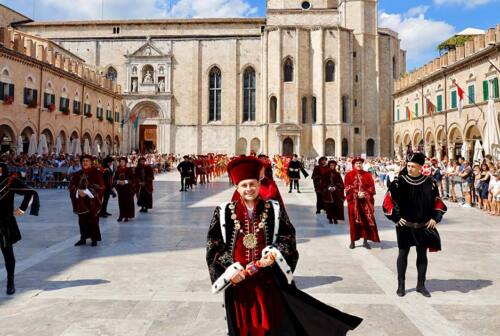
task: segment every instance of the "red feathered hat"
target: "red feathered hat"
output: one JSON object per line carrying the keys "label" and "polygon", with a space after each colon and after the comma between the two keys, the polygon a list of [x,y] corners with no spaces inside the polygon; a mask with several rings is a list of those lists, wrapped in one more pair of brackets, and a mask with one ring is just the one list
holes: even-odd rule
{"label": "red feathered hat", "polygon": [[249,156],[243,156],[232,160],[228,165],[227,170],[232,181],[236,186],[240,182],[244,180],[250,179],[254,179],[259,180],[261,171],[263,165],[262,161],[255,157]]}
{"label": "red feathered hat", "polygon": [[353,165],[357,162],[365,163],[364,162],[365,160],[361,157],[355,157],[354,159],[353,157],[352,164]]}

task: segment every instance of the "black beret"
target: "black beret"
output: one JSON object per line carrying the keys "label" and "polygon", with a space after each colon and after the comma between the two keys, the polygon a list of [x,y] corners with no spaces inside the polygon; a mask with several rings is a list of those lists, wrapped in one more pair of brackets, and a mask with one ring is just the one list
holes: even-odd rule
{"label": "black beret", "polygon": [[408,160],[408,162],[416,163],[422,166],[424,165],[426,160],[426,156],[423,153],[417,152],[414,153],[409,155]]}

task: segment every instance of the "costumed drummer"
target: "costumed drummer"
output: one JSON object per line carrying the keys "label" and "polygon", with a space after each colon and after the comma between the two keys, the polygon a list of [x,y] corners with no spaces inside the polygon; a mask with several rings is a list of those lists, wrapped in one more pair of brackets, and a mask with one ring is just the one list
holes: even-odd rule
{"label": "costumed drummer", "polygon": [[432,177],[423,175],[421,171],[425,161],[425,156],[421,153],[415,153],[410,156],[406,167],[391,184],[384,200],[383,207],[385,216],[397,224],[396,228],[399,253],[397,261],[398,279],[397,296],[405,296],[405,278],[409,251],[412,246],[416,246],[418,279],[416,291],[427,297],[431,296],[430,292],[426,289],[425,284],[428,263],[427,250],[434,252],[441,250],[441,242],[436,226],[442,219],[447,210],[446,206],[440,198],[438,188]]}
{"label": "costumed drummer", "polygon": [[322,303],[297,289],[293,281],[293,272],[298,260],[296,245],[295,230],[284,209],[276,200],[264,201],[259,195],[259,181],[263,162],[255,157],[239,157],[229,163],[228,172],[238,191],[239,198],[216,208],[208,233],[206,258],[212,283],[212,293],[224,293],[226,316],[230,336],[291,336],[344,335],[358,326],[361,322],[360,318],[346,314]]}

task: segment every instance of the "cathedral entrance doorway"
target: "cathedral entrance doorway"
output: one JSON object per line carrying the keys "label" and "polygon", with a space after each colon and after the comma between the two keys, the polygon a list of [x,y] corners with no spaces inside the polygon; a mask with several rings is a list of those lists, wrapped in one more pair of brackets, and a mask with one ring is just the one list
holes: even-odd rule
{"label": "cathedral entrance doorway", "polygon": [[155,152],[157,148],[157,125],[141,125],[139,135],[139,146],[140,152],[146,154]]}
{"label": "cathedral entrance doorway", "polygon": [[283,144],[283,155],[288,156],[290,156],[294,154],[294,144],[293,140],[289,137],[288,137],[284,139]]}

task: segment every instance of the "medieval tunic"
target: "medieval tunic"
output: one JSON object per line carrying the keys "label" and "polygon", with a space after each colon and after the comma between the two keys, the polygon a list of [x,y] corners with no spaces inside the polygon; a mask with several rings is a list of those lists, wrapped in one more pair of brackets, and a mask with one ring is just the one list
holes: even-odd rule
{"label": "medieval tunic", "polygon": [[[361,319],[341,312],[318,301],[297,289],[293,281],[293,272],[298,260],[295,237],[295,230],[283,208],[275,201],[265,201],[258,199],[255,208],[249,212],[240,200],[222,205],[216,209],[208,233],[206,258],[212,283],[212,293],[224,292],[226,315],[230,336],[286,336],[344,335],[349,331],[360,325]],[[276,263],[271,267],[260,269],[257,274],[250,276],[235,286],[231,285],[230,280],[237,272],[244,270],[248,263],[266,256],[272,252],[276,254]],[[250,233],[255,244],[247,244]]]}
{"label": "medieval tunic", "polygon": [[[327,213],[327,218],[333,220],[344,220],[344,183],[340,174],[340,173],[329,168],[322,176],[321,185],[322,192],[322,196],[324,207]],[[335,188],[334,190],[330,190],[330,188]]]}
{"label": "medieval tunic", "polygon": [[153,187],[154,173],[152,168],[148,165],[138,165],[135,169],[135,174],[137,194],[137,205],[144,208],[149,209],[153,209]]}
{"label": "medieval tunic", "polygon": [[0,178],[0,246],[5,248],[13,245],[22,238],[20,232],[14,213],[14,199],[16,194],[23,196],[23,200],[19,208],[21,209],[24,213],[31,204],[30,215],[38,216],[39,208],[40,204],[37,192],[26,186],[23,182],[19,180],[16,174],[14,174],[7,178]]}
{"label": "medieval tunic", "polygon": [[[345,176],[345,189],[349,215],[351,243],[362,238],[376,242],[380,242],[380,241],[374,215],[374,195],[376,194],[374,181],[372,176],[369,172],[353,170]],[[357,197],[359,192],[365,192],[365,198],[361,199]]]}
{"label": "medieval tunic", "polygon": [[412,177],[406,174],[400,174],[400,176],[394,180],[389,189],[384,200],[383,206],[384,214],[391,220],[397,223],[403,218],[411,225],[407,226],[396,226],[398,245],[399,249],[407,249],[413,246],[420,246],[429,248],[432,252],[441,250],[441,243],[439,234],[437,229],[429,229],[425,227],[429,220],[433,219],[438,223],[441,221],[444,214],[447,210],[446,206],[439,197],[439,191],[437,186],[432,180],[432,178],[422,175],[418,177]]}
{"label": "medieval tunic", "polygon": [[292,160],[289,164],[287,169],[287,173],[290,180],[298,180],[302,177],[300,175],[301,171],[304,176],[304,177],[308,177],[308,173],[305,170],[301,162],[299,161],[294,161]]}
{"label": "medieval tunic", "polygon": [[[82,169],[81,171],[74,173],[69,188],[70,196],[73,207],[73,212],[78,215],[81,238],[84,240],[89,238],[93,241],[101,241],[101,235],[99,225],[99,215],[103,199],[104,185],[104,180],[101,172],[96,167],[92,167],[88,169]],[[86,197],[80,197],[78,194],[78,190],[84,190],[86,193]]]}
{"label": "medieval tunic", "polygon": [[325,208],[322,195],[323,191],[322,183],[323,175],[328,172],[329,168],[328,166],[324,166],[316,165],[313,170],[311,178],[312,178],[315,191],[316,195],[316,210],[318,213]]}
{"label": "medieval tunic", "polygon": [[[114,179],[115,187],[117,191],[118,195],[119,213],[119,218],[126,218],[130,219],[135,217],[135,211],[134,196],[135,192],[134,185],[135,179],[134,174],[132,168],[119,166],[115,173]],[[123,185],[117,184],[120,180],[126,184]]]}

